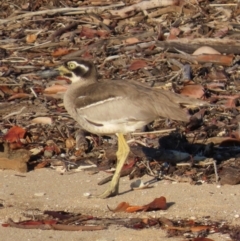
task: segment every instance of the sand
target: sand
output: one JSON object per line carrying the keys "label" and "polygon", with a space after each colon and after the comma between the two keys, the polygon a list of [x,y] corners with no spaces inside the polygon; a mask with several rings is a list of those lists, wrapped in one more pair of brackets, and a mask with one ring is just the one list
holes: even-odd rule
{"label": "sand", "polygon": [[[211,220],[224,220],[231,224],[240,224],[240,186],[220,186],[213,184],[204,184],[197,186],[181,183],[172,183],[168,181],[161,181],[154,183],[153,188],[135,191],[130,191],[130,181],[127,176],[121,179],[120,188],[120,195],[107,199],[89,198],[85,196],[86,193],[99,194],[105,190],[107,184],[102,186],[98,186],[97,182],[108,175],[102,171],[95,175],[90,175],[85,172],[78,172],[70,174],[66,173],[62,175],[53,169],[45,168],[23,174],[23,177],[16,175],[17,173],[13,171],[0,171],[0,201],[4,206],[0,211],[0,223],[4,223],[9,218],[18,221],[23,219],[23,213],[27,210],[37,209],[42,210],[63,210],[96,216],[101,218],[108,217],[112,218],[123,217],[164,217],[172,219],[183,218],[191,218],[201,220],[209,215]],[[31,230],[12,228],[6,228],[0,227],[0,236],[0,240],[10,241],[17,240],[21,241],[34,240],[69,240],[87,240],[100,241],[127,240],[131,241],[144,240],[167,240],[171,241],[178,240],[184,240],[183,237],[168,238],[165,231],[160,229],[152,228],[140,230],[136,230],[115,226],[110,226],[107,230],[95,231],[72,232],[47,230]],[[107,205],[112,208],[116,207],[120,202],[125,201],[135,205],[144,205],[161,196],[165,196],[168,204],[168,209],[164,211],[160,211],[133,213],[114,213],[108,210]],[[208,237],[218,241],[229,240],[229,235],[215,234],[208,236]],[[144,176],[142,180],[147,181],[153,179],[148,176]]]}

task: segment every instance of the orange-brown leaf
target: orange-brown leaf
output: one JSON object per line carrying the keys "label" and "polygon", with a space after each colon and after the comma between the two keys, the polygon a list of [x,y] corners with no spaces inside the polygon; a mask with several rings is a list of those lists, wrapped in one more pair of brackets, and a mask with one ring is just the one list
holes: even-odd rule
{"label": "orange-brown leaf", "polygon": [[81,37],[85,37],[90,39],[93,38],[97,36],[101,38],[106,38],[109,34],[110,33],[104,30],[97,30],[86,27],[83,26],[80,34]]}
{"label": "orange-brown leaf", "polygon": [[48,117],[37,117],[33,119],[32,118],[31,123],[38,123],[51,125],[52,123],[52,118]]}
{"label": "orange-brown leaf", "polygon": [[139,39],[135,37],[133,37],[123,40],[123,44],[134,44],[139,42]]}
{"label": "orange-brown leaf", "polygon": [[224,55],[213,54],[209,54],[205,55],[196,55],[194,59],[200,63],[210,63],[222,65],[227,66],[231,66],[233,61],[234,55]]}
{"label": "orange-brown leaf", "polygon": [[0,86],[0,90],[5,94],[11,95],[14,94],[14,91],[7,86]]}
{"label": "orange-brown leaf", "polygon": [[186,87],[185,85],[181,91],[181,94],[192,97],[196,98],[200,98],[204,96],[204,89],[202,85],[186,85]]}
{"label": "orange-brown leaf", "polygon": [[12,143],[15,142],[19,142],[20,139],[24,138],[24,136],[26,132],[26,130],[18,126],[13,126],[5,135],[3,138],[5,141]]}
{"label": "orange-brown leaf", "polygon": [[194,226],[189,229],[193,232],[200,232],[201,231],[210,229],[210,226],[206,225],[203,225],[199,226]]}
{"label": "orange-brown leaf", "polygon": [[76,143],[76,140],[74,138],[70,136],[70,137],[67,138],[65,142],[66,148],[69,149],[73,149],[71,148],[75,147]]}
{"label": "orange-brown leaf", "polygon": [[80,34],[81,37],[94,38],[96,34],[96,30],[86,27],[83,26]]}
{"label": "orange-brown leaf", "polygon": [[116,208],[112,210],[110,209],[111,211],[116,212],[126,212],[130,213],[139,211],[143,211],[160,210],[165,210],[167,207],[166,202],[166,198],[162,196],[159,198],[154,199],[151,203],[150,203],[146,205],[142,206],[132,206],[128,204],[130,203],[125,202],[121,202]]}
{"label": "orange-brown leaf", "polygon": [[47,161],[43,161],[39,163],[33,168],[36,169],[40,169],[45,167],[49,165],[49,162]]}
{"label": "orange-brown leaf", "polygon": [[147,67],[147,63],[143,60],[139,59],[138,60],[134,60],[131,65],[130,64],[129,70],[137,70],[142,68]]}
{"label": "orange-brown leaf", "polygon": [[160,210],[165,210],[167,207],[166,202],[166,198],[162,196],[158,198],[156,198],[150,203],[144,206],[144,211]]}
{"label": "orange-brown leaf", "polygon": [[126,208],[129,208],[130,204],[129,206],[129,203],[125,202],[122,202],[119,204],[118,205],[115,209],[111,210],[110,208],[110,210],[114,212],[124,212],[128,209]]}
{"label": "orange-brown leaf", "polygon": [[31,95],[26,93],[19,93],[15,94],[8,98],[9,102],[11,100],[17,99],[21,99],[20,98],[22,99],[31,97]]}
{"label": "orange-brown leaf", "polygon": [[126,210],[126,212],[131,213],[140,211],[144,210],[144,206],[129,206]]}
{"label": "orange-brown leaf", "polygon": [[60,48],[56,49],[53,53],[52,51],[52,56],[55,57],[63,56],[71,52],[70,51],[70,50],[66,48]]}
{"label": "orange-brown leaf", "polygon": [[129,162],[127,163],[125,163],[122,169],[123,170],[131,169],[134,165],[135,165],[136,161],[135,159],[131,159],[127,161]]}
{"label": "orange-brown leaf", "polygon": [[44,91],[44,93],[49,94],[55,94],[61,92],[65,92],[67,90],[67,86],[63,85],[53,85],[49,87],[47,87]]}
{"label": "orange-brown leaf", "polygon": [[29,43],[34,43],[36,40],[37,39],[37,35],[35,34],[30,34],[26,36],[26,42]]}
{"label": "orange-brown leaf", "polygon": [[101,38],[105,38],[109,36],[109,32],[108,32],[104,30],[97,30],[96,34]]}

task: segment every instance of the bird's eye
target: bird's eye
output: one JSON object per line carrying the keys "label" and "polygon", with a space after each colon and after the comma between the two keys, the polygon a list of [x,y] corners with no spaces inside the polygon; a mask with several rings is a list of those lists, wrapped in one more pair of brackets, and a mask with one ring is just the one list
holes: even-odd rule
{"label": "bird's eye", "polygon": [[69,69],[73,70],[74,69],[76,68],[76,64],[73,62],[68,62],[68,64],[67,64]]}

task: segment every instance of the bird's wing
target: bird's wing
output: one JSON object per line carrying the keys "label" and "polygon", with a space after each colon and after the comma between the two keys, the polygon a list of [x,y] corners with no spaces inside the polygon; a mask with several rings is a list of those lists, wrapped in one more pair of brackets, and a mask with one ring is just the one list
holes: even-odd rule
{"label": "bird's wing", "polygon": [[[96,85],[90,85],[80,89],[78,97],[75,100],[75,109],[77,110],[78,114],[83,116],[89,120],[95,123],[110,122],[116,123],[120,123],[132,121],[142,121],[147,122],[153,120],[158,116],[152,114],[150,110],[144,107],[139,105],[139,101],[141,102],[140,96],[138,96],[139,100],[136,99],[134,100],[131,99],[131,93],[135,94],[134,88],[130,88],[126,89],[121,85],[115,83],[112,81],[107,83],[105,82],[96,84],[97,89],[93,87]],[[109,91],[105,91],[107,87]]]}
{"label": "bird's wing", "polygon": [[[101,82],[96,85],[94,84],[79,89],[78,96],[75,100],[75,107],[79,115],[83,115],[88,119],[96,123],[108,121],[112,121],[116,123],[132,120],[149,122],[159,117],[169,118],[174,120],[187,121],[189,120],[189,116],[187,115],[187,111],[180,108],[180,103],[186,101],[186,97],[165,91],[161,91],[145,86],[127,82],[119,81],[111,81],[107,82]],[[98,89],[94,88],[95,85]]]}

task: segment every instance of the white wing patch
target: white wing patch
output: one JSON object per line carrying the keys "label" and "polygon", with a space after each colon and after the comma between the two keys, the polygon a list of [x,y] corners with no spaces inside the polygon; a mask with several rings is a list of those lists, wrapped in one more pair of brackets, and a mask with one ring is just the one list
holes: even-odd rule
{"label": "white wing patch", "polygon": [[82,99],[86,97],[87,96],[81,96],[77,97],[77,99]]}
{"label": "white wing patch", "polygon": [[[124,98],[122,97],[113,97],[100,101],[93,103],[84,107],[79,108],[79,110],[83,110],[89,108],[99,105],[100,105],[107,102],[116,100],[120,100]],[[82,97],[77,97],[79,98],[83,98],[86,96],[80,96]]]}

